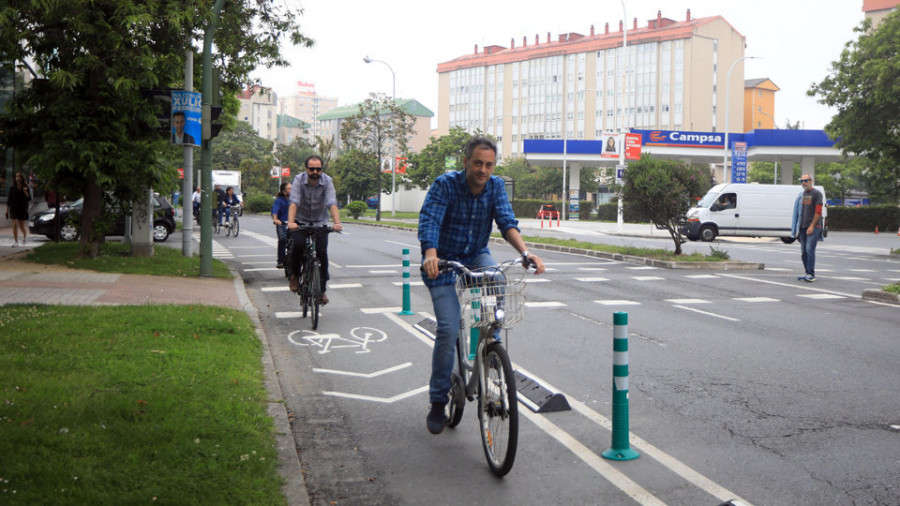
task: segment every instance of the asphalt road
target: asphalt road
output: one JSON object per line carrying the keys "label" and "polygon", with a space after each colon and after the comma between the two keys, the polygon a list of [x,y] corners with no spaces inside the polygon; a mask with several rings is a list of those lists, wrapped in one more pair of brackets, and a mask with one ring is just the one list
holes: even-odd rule
{"label": "asphalt road", "polygon": [[[862,301],[861,290],[900,279],[900,262],[887,258],[887,249],[900,246],[900,237],[832,233],[818,249],[818,283],[799,282],[799,246],[768,240],[721,241],[711,244],[738,259],[766,263],[765,271],[688,271],[660,269],[570,254],[541,252],[549,271],[529,282],[527,317],[505,338],[515,368],[567,398],[572,410],[538,415],[522,405],[518,458],[512,472],[501,481],[490,474],[483,458],[473,405],[469,404],[460,426],[435,437],[425,430],[431,342],[412,326],[431,316],[430,298],[414,271],[410,316],[398,316],[402,303],[401,252],[409,248],[414,267],[420,260],[415,232],[351,225],[330,237],[331,280],[318,331],[297,314],[297,297],[287,291],[282,271],[275,269],[275,236],[269,219],[244,214],[239,238],[214,238],[214,256],[238,265],[269,340],[313,504],[421,504],[425,503],[570,504],[716,504],[738,497],[748,504],[896,504],[900,493],[900,366],[900,307]],[[637,460],[622,462],[599,457],[611,445],[612,313],[626,310],[629,320],[630,402],[631,447],[641,454]],[[672,249],[670,241],[564,229],[555,233],[591,235],[595,241]],[[493,246],[497,259],[514,256],[510,246]],[[684,246],[708,251],[709,243],[691,243]]]}

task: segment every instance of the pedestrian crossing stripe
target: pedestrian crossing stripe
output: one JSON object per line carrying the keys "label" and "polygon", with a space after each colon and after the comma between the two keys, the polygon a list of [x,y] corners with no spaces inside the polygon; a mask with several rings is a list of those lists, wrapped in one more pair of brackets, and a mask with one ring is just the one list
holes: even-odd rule
{"label": "pedestrian crossing stripe", "polygon": [[799,297],[807,298],[816,300],[837,299],[847,298],[845,296],[825,293],[815,293],[813,294],[798,294],[798,298]]}
{"label": "pedestrian crossing stripe", "polygon": [[641,303],[636,301],[624,300],[596,300],[593,302],[603,305],[607,306],[624,305],[641,305]]}

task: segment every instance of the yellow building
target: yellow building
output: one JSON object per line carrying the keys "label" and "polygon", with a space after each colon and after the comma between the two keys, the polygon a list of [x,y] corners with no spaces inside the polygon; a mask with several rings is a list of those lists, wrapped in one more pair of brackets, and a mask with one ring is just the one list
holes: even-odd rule
{"label": "yellow building", "polygon": [[766,78],[745,80],[744,93],[743,132],[759,129],[773,129],[777,128],[774,109],[775,93],[780,90],[770,79]]}
{"label": "yellow building", "polygon": [[[589,34],[565,33],[552,40],[550,35],[510,40],[509,47],[492,45],[438,65],[439,90],[437,135],[444,135],[453,127],[461,127],[470,132],[480,130],[497,138],[500,156],[522,154],[523,139],[598,139],[604,133],[626,128],[702,131],[724,131],[726,101],[730,101],[729,132],[739,132],[744,124],[742,116],[743,62],[736,64],[728,83],[728,74],[733,65],[744,56],[745,38],[720,16],[693,19],[689,9],[682,20],[665,19],[660,12],[641,27],[635,17],[624,35],[622,22],[611,32],[608,23],[598,32],[591,26]],[[622,51],[623,35],[627,36],[627,51]]]}

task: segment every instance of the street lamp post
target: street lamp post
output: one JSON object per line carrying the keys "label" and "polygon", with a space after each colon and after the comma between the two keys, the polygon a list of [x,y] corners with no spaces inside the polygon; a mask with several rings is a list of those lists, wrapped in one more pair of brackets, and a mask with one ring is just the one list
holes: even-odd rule
{"label": "street lamp post", "polygon": [[[624,0],[620,0],[623,10],[623,48],[622,79],[622,104],[621,123],[618,130],[620,143],[619,149],[620,153],[619,165],[625,167],[625,140],[624,136],[625,120],[625,112],[627,105],[626,87],[627,79],[626,72],[628,67],[625,63],[627,60],[627,13]],[[620,190],[617,205],[617,231],[621,233],[623,231],[624,215],[624,209],[622,193]]]}
{"label": "street lamp post", "polygon": [[727,75],[726,84],[726,105],[724,130],[725,134],[724,141],[723,166],[723,182],[730,182],[731,180],[730,174],[728,169],[729,135],[729,123],[730,101],[730,82],[731,74],[737,64],[746,59],[753,59],[758,58],[753,56],[746,56],[738,59],[732,64]]}
{"label": "street lamp post", "polygon": [[[391,186],[392,191],[391,195],[392,199],[392,217],[395,216],[396,210],[396,192],[395,185],[396,175],[394,146],[392,141],[391,148],[391,159],[390,161],[392,177]],[[374,62],[382,63],[388,67],[392,74],[392,100],[395,107],[396,107],[396,75],[393,69],[387,62],[380,60],[372,59],[368,56],[364,57],[364,62],[368,64]],[[379,205],[380,203],[380,195],[379,197]]]}

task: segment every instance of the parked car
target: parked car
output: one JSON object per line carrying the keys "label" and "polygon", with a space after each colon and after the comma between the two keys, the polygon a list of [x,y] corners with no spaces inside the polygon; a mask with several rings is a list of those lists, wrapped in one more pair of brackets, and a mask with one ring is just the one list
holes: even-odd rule
{"label": "parked car", "polygon": [[542,205],[539,210],[537,214],[537,219],[544,219],[559,220],[560,216],[559,212],[554,205]]}
{"label": "parked car", "polygon": [[[169,236],[175,229],[174,209],[164,197],[155,195],[152,197],[154,208],[154,217],[152,233],[155,242],[162,242],[167,240]],[[59,238],[64,241],[74,241],[80,236],[79,219],[83,206],[83,199],[79,198],[78,200],[60,207],[60,229]],[[53,241],[55,237],[54,222],[55,208],[49,210],[33,213],[29,220],[29,230],[31,234],[45,235]],[[106,233],[107,236],[121,236],[125,234],[125,214],[117,213],[111,230]]]}

